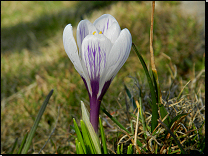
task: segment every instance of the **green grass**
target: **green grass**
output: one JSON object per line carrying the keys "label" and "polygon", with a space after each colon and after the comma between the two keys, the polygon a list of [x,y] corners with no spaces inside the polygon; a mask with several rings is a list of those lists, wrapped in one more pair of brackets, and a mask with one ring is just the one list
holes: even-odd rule
{"label": "green grass", "polygon": [[[17,144],[19,147],[24,136],[31,127],[45,97],[51,89],[55,90],[43,115],[34,137],[29,153],[38,153],[43,146],[55,125],[56,118],[59,118],[56,130],[52,136],[50,141],[43,150],[43,153],[76,153],[75,148],[74,131],[70,127],[73,123],[72,117],[79,121],[81,116],[80,100],[83,100],[85,104],[89,104],[88,95],[82,80],[70,61],[66,54],[63,46],[62,35],[64,27],[69,23],[73,25],[75,37],[78,22],[82,19],[88,19],[92,22],[104,13],[108,13],[112,15],[116,18],[122,29],[126,27],[131,31],[133,41],[144,58],[148,66],[149,64],[149,36],[151,3],[147,2],[41,2],[9,2],[5,1],[1,3],[1,146],[1,153],[9,153],[17,137],[19,138]],[[155,9],[154,34],[153,43],[154,47],[156,67],[157,67],[161,89],[166,91],[170,90],[170,99],[176,97],[188,80],[194,80],[204,67],[205,58],[203,55],[205,51],[205,46],[204,39],[200,34],[202,26],[196,22],[196,19],[190,16],[183,17],[175,4],[162,2],[163,9]],[[136,55],[132,50],[128,59],[115,78],[103,99],[102,103],[110,113],[115,113],[115,116],[125,124],[127,122],[126,115],[123,109],[125,108],[125,93],[123,83],[126,83],[135,97],[138,93],[136,85],[137,80],[142,88],[142,96],[148,110],[147,98],[149,94],[147,83],[142,67]],[[203,102],[205,98],[204,77],[204,73],[201,74],[191,88],[191,83],[184,90],[183,94],[189,94],[192,90],[190,97],[195,100],[194,107],[197,111],[195,93]],[[177,65],[177,77],[171,79],[168,65],[173,72],[173,69],[167,56],[171,57],[171,63]],[[116,137],[109,132],[105,132],[108,141],[112,141]],[[60,106],[60,112],[58,117],[58,106]],[[17,147],[14,151],[14,153],[18,151]],[[127,76],[134,76],[134,79]],[[118,110],[122,110],[118,115]],[[164,98],[168,96],[167,93]]]}

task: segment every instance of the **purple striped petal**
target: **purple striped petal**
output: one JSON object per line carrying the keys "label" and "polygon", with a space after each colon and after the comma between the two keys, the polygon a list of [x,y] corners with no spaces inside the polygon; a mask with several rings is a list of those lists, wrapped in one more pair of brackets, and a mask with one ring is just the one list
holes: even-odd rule
{"label": "purple striped petal", "polygon": [[92,97],[92,93],[97,95],[98,93],[102,88],[99,87],[100,82],[100,78],[101,78],[106,69],[106,57],[107,53],[111,50],[112,44],[109,39],[108,39],[102,34],[98,34],[100,35],[89,35],[83,40],[82,47],[82,56],[81,56],[83,61],[82,62],[83,69],[86,75],[88,75],[90,83],[90,87],[88,84],[88,88],[91,95]]}
{"label": "purple striped petal", "polygon": [[97,29],[96,28],[90,21],[86,20],[81,20],[83,21],[80,21],[77,27],[77,43],[79,48],[80,54],[81,52],[81,45],[84,39],[87,35],[92,35],[94,31],[95,32],[96,31],[97,33]]}

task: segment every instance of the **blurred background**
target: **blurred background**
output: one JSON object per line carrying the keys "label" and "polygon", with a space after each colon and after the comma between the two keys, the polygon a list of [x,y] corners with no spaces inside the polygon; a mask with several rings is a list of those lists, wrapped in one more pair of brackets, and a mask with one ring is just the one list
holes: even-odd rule
{"label": "blurred background", "polygon": [[[64,50],[62,38],[63,31],[65,26],[70,23],[72,23],[75,40],[76,38],[76,28],[80,20],[87,19],[92,22],[103,14],[110,14],[115,17],[120,25],[121,29],[126,28],[131,32],[133,41],[144,58],[148,66],[150,61],[149,44],[150,19],[151,15],[151,2],[134,2],[100,1],[72,1],[68,2],[54,1],[22,1],[1,1],[1,153],[8,153],[17,137],[19,145],[25,133],[32,127],[35,118],[46,96],[52,88],[54,92],[45,111],[33,140],[32,149],[28,152],[36,153],[41,149],[55,125],[55,120],[59,120],[52,138],[43,151],[49,153],[75,153],[73,133],[70,127],[72,124],[72,118],[80,119],[81,115],[80,104],[80,100],[83,100],[86,105],[89,104],[88,94],[86,90],[83,82]],[[176,65],[177,71],[177,78],[180,82],[179,86],[183,87],[189,80],[193,80],[200,72],[204,70],[205,50],[205,2],[181,2],[172,1],[168,2],[156,2],[156,6],[154,18],[154,36],[153,43],[156,65],[162,90],[169,87],[170,71],[169,64]],[[125,105],[124,92],[124,83],[131,88],[135,87],[133,77],[137,77],[142,82],[146,83],[144,72],[138,58],[133,50],[132,50],[127,61],[118,73],[104,97],[102,104],[106,106],[111,113],[119,108],[118,102],[121,106]],[[200,89],[203,97],[205,92],[204,85],[204,74],[198,78],[198,84],[195,89]],[[58,115],[58,107],[60,107],[60,112]]]}

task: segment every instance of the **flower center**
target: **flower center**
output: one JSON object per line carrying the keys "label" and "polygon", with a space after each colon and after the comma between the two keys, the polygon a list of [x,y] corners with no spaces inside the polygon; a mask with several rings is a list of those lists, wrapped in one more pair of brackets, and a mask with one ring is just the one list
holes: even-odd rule
{"label": "flower center", "polygon": [[[94,30],[93,35],[95,35],[96,31],[95,32]],[[99,34],[102,34],[102,31],[100,31]]]}

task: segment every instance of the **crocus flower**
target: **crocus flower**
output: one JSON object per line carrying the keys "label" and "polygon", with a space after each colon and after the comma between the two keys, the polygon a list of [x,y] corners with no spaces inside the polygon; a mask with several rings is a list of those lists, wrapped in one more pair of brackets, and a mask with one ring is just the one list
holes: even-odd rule
{"label": "crocus flower", "polygon": [[[77,45],[76,45],[73,33],[71,24],[68,24],[65,28],[63,32],[63,42],[65,50],[68,56],[74,65],[75,68],[78,72],[83,80],[88,92],[90,101],[90,121],[96,133],[98,130],[98,126],[99,112],[101,101],[109,86],[112,81],[116,75],[127,59],[129,55],[131,48],[132,42],[132,38],[130,33],[128,29],[121,30],[119,25],[115,18],[109,14],[105,14],[95,20],[93,24],[87,20],[81,20],[78,25],[77,30]],[[78,54],[77,46],[78,45],[79,52]]]}

